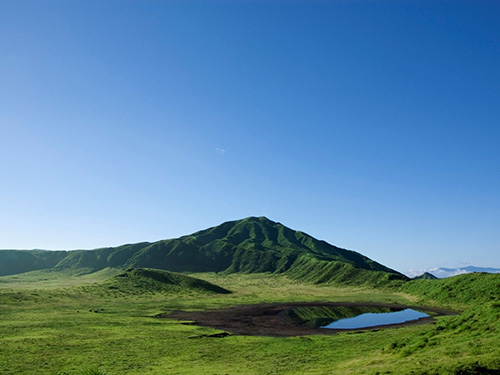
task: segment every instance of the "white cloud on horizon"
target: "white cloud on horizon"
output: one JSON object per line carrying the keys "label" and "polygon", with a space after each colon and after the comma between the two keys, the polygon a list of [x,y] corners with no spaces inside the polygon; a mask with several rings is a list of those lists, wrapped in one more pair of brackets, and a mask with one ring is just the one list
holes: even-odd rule
{"label": "white cloud on horizon", "polygon": [[433,267],[435,268],[426,269],[422,269],[414,270],[412,269],[407,271],[406,275],[413,278],[414,277],[419,276],[427,272],[439,278],[445,278],[459,275],[461,274],[468,273],[468,271],[460,268],[451,269],[447,268],[447,270],[442,269],[444,268],[438,267]]}
{"label": "white cloud on horizon", "polygon": [[[419,276],[427,272],[439,278],[446,278],[468,273],[475,272],[468,270],[463,267],[450,268],[446,267],[433,267],[435,268],[414,270],[412,269],[407,271],[406,275],[413,278],[414,277]],[[487,269],[480,267],[472,267],[477,269],[477,271],[486,272],[490,272],[500,273],[500,269],[498,272],[494,271],[497,269]]]}

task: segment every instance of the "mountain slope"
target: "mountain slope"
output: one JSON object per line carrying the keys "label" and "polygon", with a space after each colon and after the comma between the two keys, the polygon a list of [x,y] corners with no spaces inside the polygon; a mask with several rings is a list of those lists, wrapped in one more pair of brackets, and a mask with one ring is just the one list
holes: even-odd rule
{"label": "mountain slope", "polygon": [[[66,252],[66,256],[57,258],[50,267],[57,269],[78,268],[88,268],[94,271],[108,267],[136,267],[153,268],[179,272],[214,272],[237,273],[263,272],[288,273],[293,277],[307,277],[316,282],[339,281],[355,279],[359,282],[377,279],[408,279],[404,276],[356,252],[339,248],[314,238],[302,232],[293,230],[263,217],[250,217],[242,220],[226,222],[218,226],[175,239],[165,240],[152,243],[142,243],[125,245],[114,248],[105,248],[88,251],[83,250]],[[321,274],[321,278],[315,277],[310,273]],[[360,271],[370,272],[360,277]],[[0,250],[0,264],[3,255]]]}
{"label": "mountain slope", "polygon": [[0,276],[27,272],[55,267],[58,263],[68,256],[68,251],[54,251],[32,250],[0,250]]}
{"label": "mountain slope", "polygon": [[[429,280],[424,279],[412,280],[398,287],[399,291],[403,291],[420,297],[421,302],[429,304],[436,304],[436,302],[444,306],[459,309],[472,306],[481,306],[488,302],[494,302],[500,308],[500,274],[480,273],[469,273],[443,279]],[[500,320],[500,309],[498,316]]]}
{"label": "mountain slope", "polygon": [[428,272],[426,272],[421,275],[417,276],[412,279],[416,280],[421,279],[433,280],[438,279],[437,277],[432,274]]}
{"label": "mountain slope", "polygon": [[329,261],[338,261],[350,264],[357,268],[395,273],[396,272],[356,252],[339,248],[314,238],[300,231],[295,231],[264,217],[257,218],[251,217],[246,219],[224,223],[216,227],[211,228],[172,240],[160,241],[147,246],[135,254],[127,263],[132,266],[157,267],[159,261],[161,268],[182,271],[189,267],[189,271],[242,272],[282,272],[288,270],[294,262],[304,255],[320,260]]}

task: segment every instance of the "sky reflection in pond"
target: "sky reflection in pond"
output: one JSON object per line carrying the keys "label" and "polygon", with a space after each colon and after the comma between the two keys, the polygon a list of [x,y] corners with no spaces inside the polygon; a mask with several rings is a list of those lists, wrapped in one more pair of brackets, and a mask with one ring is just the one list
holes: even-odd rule
{"label": "sky reflection in pond", "polygon": [[430,316],[428,314],[408,308],[400,311],[381,313],[365,313],[354,317],[337,320],[321,327],[323,328],[332,329],[352,329],[365,328],[383,325],[398,324],[416,320]]}

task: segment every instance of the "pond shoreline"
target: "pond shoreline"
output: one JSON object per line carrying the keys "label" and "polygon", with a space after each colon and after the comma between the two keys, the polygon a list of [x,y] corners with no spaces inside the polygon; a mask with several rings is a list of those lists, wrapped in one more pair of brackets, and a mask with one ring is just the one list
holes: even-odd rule
{"label": "pond shoreline", "polygon": [[[447,315],[457,315],[456,311],[432,307],[377,303],[337,302],[291,302],[287,303],[266,303],[246,305],[240,305],[228,308],[202,311],[189,311],[175,310],[158,315],[158,318],[174,319],[195,323],[189,323],[213,328],[229,332],[235,335],[287,337],[309,335],[330,335],[342,332],[354,332],[369,331],[414,325],[426,324],[435,321],[435,317]],[[329,329],[309,327],[289,324],[282,317],[282,313],[287,310],[299,307],[322,307],[320,306],[371,307],[378,307],[396,309],[405,309],[409,308],[433,314],[431,316],[408,322],[354,329]]]}

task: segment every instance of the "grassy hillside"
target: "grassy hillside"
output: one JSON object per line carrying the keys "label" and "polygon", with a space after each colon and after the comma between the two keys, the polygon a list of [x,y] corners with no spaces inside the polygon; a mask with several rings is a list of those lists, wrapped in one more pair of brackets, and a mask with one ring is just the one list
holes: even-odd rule
{"label": "grassy hillside", "polygon": [[292,230],[279,223],[275,223],[263,217],[258,218],[252,217],[243,220],[224,223],[218,226],[176,239],[157,242],[145,247],[133,255],[127,262],[129,266],[152,267],[178,271],[207,272],[222,272],[229,273],[242,272],[246,273],[259,272],[284,272],[302,262],[295,263],[304,255],[324,262],[333,261],[348,264],[358,269],[398,273],[356,252],[339,248],[322,241],[317,240],[302,232]]}
{"label": "grassy hillside", "polygon": [[231,293],[229,291],[209,282],[181,274],[155,269],[134,269],[132,268],[111,278],[101,285],[95,287],[126,294],[174,293],[189,292],[193,291],[200,293]]}
{"label": "grassy hillside", "polygon": [[[34,274],[23,274],[16,279],[0,276],[0,373],[7,375],[81,375],[87,373],[101,374],[156,375],[169,373],[182,374],[301,374],[366,375],[386,374],[409,375],[497,375],[500,371],[500,314],[498,275],[465,275],[450,279],[411,281],[392,289],[364,286],[341,286],[337,284],[315,284],[288,277],[284,274],[230,274],[200,273],[195,276],[234,292],[229,294],[200,292],[194,293],[169,288],[169,274],[152,270],[137,270],[95,285],[67,286],[67,281],[56,273],[43,275],[59,282],[59,289],[51,283],[50,289],[23,289],[22,285],[34,283]],[[216,330],[167,319],[156,319],[155,314],[174,309],[198,310],[261,302],[320,301],[384,302],[416,304],[419,300],[433,305],[459,308],[464,311],[458,315],[438,317],[434,324],[324,336],[291,337],[287,338],[238,336],[210,337]],[[116,285],[125,291],[131,289],[139,292],[128,293],[107,288]],[[30,283],[22,282],[26,275],[30,277]],[[462,301],[456,306],[450,298]],[[71,283],[76,283],[77,277],[73,276]]]}
{"label": "grassy hillside", "polygon": [[285,274],[291,277],[318,284],[325,283],[329,283],[351,285],[385,285],[394,280],[406,281],[404,276],[394,273],[382,271],[360,269],[349,263],[338,261],[333,261],[319,260],[313,256],[303,255],[296,260],[290,267]]}
{"label": "grassy hillside", "polygon": [[130,244],[109,248],[102,248],[94,250],[83,250],[69,251],[66,257],[56,264],[54,268],[60,270],[71,268],[88,268],[95,271],[108,267],[123,267],[134,254],[150,244],[147,241],[142,243]]}
{"label": "grassy hillside", "polygon": [[405,283],[398,287],[399,290],[418,296],[421,302],[431,304],[437,304],[452,308],[461,309],[473,305],[485,304],[489,302],[500,303],[500,274],[478,273],[471,273],[469,274],[464,274],[444,279],[427,280],[425,279],[415,280]]}
{"label": "grassy hillside", "polygon": [[500,374],[500,353],[496,353],[500,342],[500,274],[470,273],[443,279],[429,280],[425,279],[413,280],[402,284],[397,289],[413,296],[417,303],[440,306],[457,310],[457,315],[438,320],[437,324],[430,326],[417,337],[406,337],[392,343],[386,352],[398,354],[402,357],[434,361],[427,370],[415,371],[414,374],[429,375],[451,374],[456,375],[480,375],[485,374],[496,375]]}
{"label": "grassy hillside", "polygon": [[32,250],[0,250],[0,276],[21,273],[37,270],[46,269],[54,267],[61,261],[68,256],[68,252],[64,251],[54,251]]}
{"label": "grassy hillside", "polygon": [[[407,280],[405,276],[378,263],[356,252],[339,248],[314,238],[302,232],[293,230],[263,217],[251,217],[242,220],[227,222],[218,226],[175,239],[126,245],[114,248],[105,248],[88,251],[83,250],[53,253],[53,258],[48,266],[57,270],[86,268],[93,272],[106,268],[121,268],[140,267],[161,269],[178,272],[203,272],[248,273],[263,272],[282,273],[286,272],[289,276],[299,278],[305,277],[309,278],[312,273],[316,274],[314,282],[346,282],[358,284],[369,282],[382,282],[393,279]],[[9,264],[13,255],[0,251],[0,263]],[[17,272],[6,266],[0,275],[11,274]],[[41,269],[42,265],[26,267],[26,270]],[[49,258],[53,252],[45,252],[44,256]],[[25,263],[31,263],[28,258]]]}

